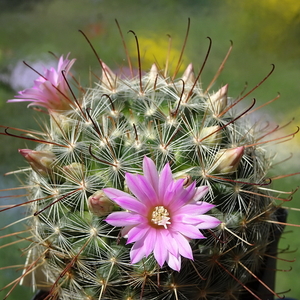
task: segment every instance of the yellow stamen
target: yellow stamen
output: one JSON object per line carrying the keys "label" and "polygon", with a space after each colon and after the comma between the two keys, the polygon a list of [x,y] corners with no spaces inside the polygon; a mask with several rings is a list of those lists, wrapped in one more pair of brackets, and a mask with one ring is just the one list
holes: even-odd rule
{"label": "yellow stamen", "polygon": [[170,219],[168,210],[163,206],[156,206],[153,211],[152,213],[152,217],[151,221],[155,224],[159,225],[164,226],[165,229],[167,229],[167,225],[171,224]]}

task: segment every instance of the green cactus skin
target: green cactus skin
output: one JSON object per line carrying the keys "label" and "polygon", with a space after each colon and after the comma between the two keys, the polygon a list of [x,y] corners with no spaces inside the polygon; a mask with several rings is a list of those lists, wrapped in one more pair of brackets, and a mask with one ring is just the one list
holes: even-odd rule
{"label": "green cactus skin", "polygon": [[[275,202],[275,194],[270,187],[270,181],[267,174],[273,163],[273,154],[268,152],[264,146],[269,143],[272,128],[250,118],[254,105],[239,111],[235,106],[248,95],[235,99],[228,98],[228,85],[213,93],[201,88],[200,74],[195,75],[191,64],[181,77],[168,76],[154,64],[148,73],[128,78],[115,75],[101,60],[102,76],[91,89],[80,89],[76,101],[70,98],[70,108],[63,111],[49,110],[49,123],[45,132],[33,134],[27,138],[39,142],[35,150],[41,167],[31,161],[32,170],[27,168],[28,210],[27,225],[31,231],[24,272],[20,279],[22,285],[30,285],[47,293],[47,299],[75,300],[118,299],[188,300],[261,299],[278,295],[274,291],[266,289],[261,293],[253,288],[257,282],[261,285],[259,274],[264,270],[268,247],[275,239],[275,232],[282,230],[277,213],[279,206]],[[198,185],[209,185],[209,191],[204,200],[217,206],[209,213],[223,222],[217,228],[202,231],[207,238],[190,242],[195,260],[183,259],[180,273],[165,266],[160,269],[152,255],[133,265],[130,264],[129,253],[131,245],[126,245],[126,239],[120,237],[120,229],[112,227],[103,221],[106,214],[93,213],[88,199],[107,186],[127,191],[124,181],[125,172],[142,174],[142,160],[145,155],[153,159],[159,171],[169,161],[175,178],[187,178],[187,184],[195,179]],[[108,210],[120,208],[108,206]]]}

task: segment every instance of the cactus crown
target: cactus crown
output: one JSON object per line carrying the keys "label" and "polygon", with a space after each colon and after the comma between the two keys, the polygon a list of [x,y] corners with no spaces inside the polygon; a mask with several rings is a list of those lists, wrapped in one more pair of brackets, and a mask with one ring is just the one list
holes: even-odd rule
{"label": "cactus crown", "polygon": [[[144,74],[140,62],[137,76],[119,76],[99,59],[102,75],[91,88],[79,87],[77,95],[71,87],[70,69],[74,62],[61,57],[57,70],[48,71],[36,82],[34,87],[20,93],[14,101],[31,101],[30,106],[37,105],[46,109],[49,117],[45,132],[29,132],[26,138],[39,143],[35,150],[25,149],[18,150],[29,163],[31,168],[26,168],[28,197],[28,216],[26,220],[31,232],[24,271],[17,281],[44,291],[47,299],[263,299],[277,294],[263,283],[262,275],[265,271],[270,248],[282,230],[280,205],[275,203],[277,191],[272,191],[267,173],[273,164],[273,154],[266,151],[266,145],[289,137],[269,137],[281,129],[249,118],[255,111],[255,101],[247,108],[238,112],[237,105],[255,89],[236,99],[228,98],[228,84],[214,92],[210,92],[214,79],[207,89],[203,89],[199,80],[204,64],[198,74],[194,74],[193,65],[189,65],[181,76],[177,76],[179,66],[171,77],[155,63],[149,72]],[[222,71],[227,55],[217,74]],[[3,134],[12,135],[8,130]]]}

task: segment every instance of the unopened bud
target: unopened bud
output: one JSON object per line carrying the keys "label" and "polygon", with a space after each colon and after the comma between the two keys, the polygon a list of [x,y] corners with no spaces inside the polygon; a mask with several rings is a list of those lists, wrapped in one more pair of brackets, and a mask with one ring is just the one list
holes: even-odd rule
{"label": "unopened bud", "polygon": [[193,65],[190,63],[184,72],[181,78],[184,83],[186,84],[184,85],[192,85],[194,84],[196,80],[193,68]]}
{"label": "unopened bud", "polygon": [[222,174],[227,173],[232,173],[236,171],[241,161],[242,157],[244,153],[244,147],[242,146],[240,147],[234,148],[221,150],[216,154],[214,167],[213,169],[213,173],[218,173]]}
{"label": "unopened bud", "polygon": [[216,116],[218,115],[226,108],[227,104],[227,100],[228,84],[227,84],[224,86],[215,93],[209,97],[208,102],[208,104],[212,111]]}
{"label": "unopened bud", "polygon": [[117,84],[117,77],[115,73],[104,63],[102,61],[101,66],[102,64],[102,69],[101,84],[106,88],[113,92],[116,90]]}
{"label": "unopened bud", "polygon": [[[180,85],[178,90],[180,94],[181,103],[182,105],[186,105],[191,96],[190,91],[191,93],[191,88],[195,83],[196,80],[192,64],[189,64],[182,76],[180,81],[178,82]],[[184,88],[183,93],[182,92],[182,88]],[[182,85],[183,83],[183,87]]]}
{"label": "unopened bud", "polygon": [[48,173],[52,173],[52,165],[56,158],[55,154],[53,152],[49,151],[36,151],[29,149],[19,149],[19,153],[28,161],[34,171],[38,173],[43,176],[46,176],[50,174]]}
{"label": "unopened bud", "polygon": [[197,141],[198,142],[205,145],[210,146],[215,146],[221,143],[222,137],[221,127],[219,126],[211,126],[209,127],[205,127],[201,130],[199,138]]}
{"label": "unopened bud", "polygon": [[76,178],[80,177],[79,178],[83,177],[83,175],[86,169],[85,165],[82,165],[84,164],[74,162],[69,165],[63,167],[63,172],[66,177],[71,176]]}
{"label": "unopened bud", "polygon": [[149,74],[149,79],[147,83],[147,86],[153,87],[156,84],[158,76],[159,76],[158,68],[157,68],[156,64],[152,64]]}
{"label": "unopened bud", "polygon": [[93,195],[88,198],[88,207],[91,213],[99,217],[106,216],[113,211],[114,207],[114,205],[112,201],[108,198],[102,190],[96,191]]}
{"label": "unopened bud", "polygon": [[67,132],[72,128],[71,119],[64,115],[56,112],[52,111],[50,115],[51,117],[50,122],[51,120],[51,129],[57,134],[61,136]]}

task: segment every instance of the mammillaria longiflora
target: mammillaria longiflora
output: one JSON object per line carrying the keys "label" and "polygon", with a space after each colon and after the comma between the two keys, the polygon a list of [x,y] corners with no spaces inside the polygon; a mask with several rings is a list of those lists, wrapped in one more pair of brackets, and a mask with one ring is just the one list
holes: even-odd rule
{"label": "mammillaria longiflora", "polygon": [[[264,146],[287,137],[270,137],[280,129],[262,122],[254,122],[247,116],[254,112],[255,100],[249,107],[237,112],[236,106],[253,90],[237,99],[228,98],[228,84],[213,92],[202,88],[199,80],[203,67],[196,75],[190,63],[181,77],[177,77],[178,67],[173,76],[154,63],[149,73],[143,74],[140,62],[137,76],[117,76],[101,59],[102,77],[96,81],[94,87],[86,89],[80,86],[78,95],[71,89],[70,69],[75,60],[66,58],[60,57],[57,70],[46,70],[35,83],[34,87],[19,93],[15,102],[31,101],[30,106],[41,106],[48,111],[49,121],[46,133],[30,132],[27,138],[39,143],[35,150],[23,149],[19,150],[32,168],[23,170],[28,174],[28,212],[27,225],[31,230],[24,273],[17,281],[41,290],[47,295],[45,299],[206,299],[271,299],[277,293],[264,284],[262,275],[265,271],[271,244],[276,242],[282,230],[280,205],[275,202],[277,191],[271,191],[268,172],[273,162],[273,155]],[[11,135],[8,129],[4,134]]]}

